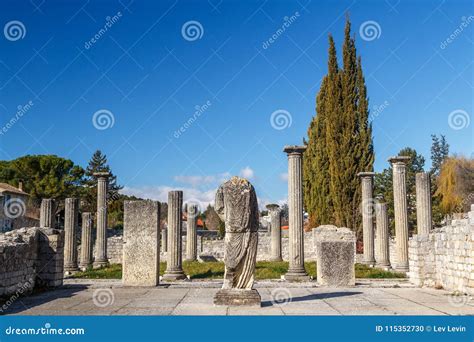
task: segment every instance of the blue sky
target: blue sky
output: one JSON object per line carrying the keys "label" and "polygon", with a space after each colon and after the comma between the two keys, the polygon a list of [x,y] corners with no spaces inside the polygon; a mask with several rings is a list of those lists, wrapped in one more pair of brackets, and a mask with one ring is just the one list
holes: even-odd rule
{"label": "blue sky", "polygon": [[[425,156],[429,167],[430,133],[445,134],[453,152],[470,156],[473,150],[473,41],[474,13],[472,1],[241,1],[44,1],[2,1],[0,15],[3,34],[0,38],[0,117],[3,128],[0,138],[0,158],[10,160],[25,154],[58,154],[85,166],[95,149],[101,149],[108,156],[110,164],[126,192],[165,201],[167,190],[179,188],[185,190],[185,200],[212,202],[216,186],[231,174],[249,177],[256,188],[261,204],[285,200],[287,162],[283,145],[301,143],[314,112],[316,94],[326,69],[328,32],[333,33],[340,53],[346,12],[350,14],[358,52],[362,57],[373,121],[377,172],[388,166],[386,159],[408,145]],[[18,111],[18,106],[23,106],[22,115],[12,125],[6,126]]]}

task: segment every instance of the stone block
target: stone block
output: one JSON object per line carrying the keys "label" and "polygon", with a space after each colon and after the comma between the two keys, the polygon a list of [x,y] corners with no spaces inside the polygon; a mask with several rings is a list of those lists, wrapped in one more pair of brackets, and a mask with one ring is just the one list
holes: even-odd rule
{"label": "stone block", "polygon": [[261,306],[261,297],[256,289],[247,290],[241,289],[220,289],[216,294],[214,298],[214,305],[235,306]]}
{"label": "stone block", "polygon": [[160,203],[153,201],[125,201],[124,206],[124,231],[123,262],[123,284],[126,286],[156,286],[159,282],[159,278],[160,222]]}
{"label": "stone block", "polygon": [[316,241],[317,257],[317,280],[320,285],[335,287],[354,286],[355,284],[355,240],[321,240]]}

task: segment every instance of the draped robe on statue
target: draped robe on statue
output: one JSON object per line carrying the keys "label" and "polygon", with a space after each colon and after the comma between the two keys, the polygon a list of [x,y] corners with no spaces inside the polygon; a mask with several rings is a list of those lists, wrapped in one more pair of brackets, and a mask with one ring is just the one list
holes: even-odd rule
{"label": "draped robe on statue", "polygon": [[253,285],[256,260],[258,240],[259,214],[256,194],[253,186],[245,179],[237,177],[233,178],[221,185],[217,191],[215,201],[215,209],[217,213],[225,223],[225,249],[224,256],[225,268],[224,283],[222,289],[238,289],[251,290]]}

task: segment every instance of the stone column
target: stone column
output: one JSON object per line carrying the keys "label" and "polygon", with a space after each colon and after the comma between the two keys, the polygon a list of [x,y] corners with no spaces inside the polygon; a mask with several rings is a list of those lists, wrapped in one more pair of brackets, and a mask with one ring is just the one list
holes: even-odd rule
{"label": "stone column", "polygon": [[199,213],[198,206],[195,204],[188,203],[187,210],[187,228],[186,251],[186,260],[191,261],[197,261],[197,217]]}
{"label": "stone column", "polygon": [[389,158],[389,162],[392,164],[393,172],[393,186],[394,200],[395,222],[395,226],[397,261],[396,270],[402,272],[408,272],[409,268],[408,259],[408,221],[407,202],[406,179],[406,162],[410,160],[410,157],[406,156],[397,156]]}
{"label": "stone column", "polygon": [[167,227],[165,228],[163,228],[162,231],[161,243],[162,249],[163,252],[167,252],[168,246],[167,248],[168,236],[168,231]]}
{"label": "stone column", "polygon": [[170,191],[168,194],[168,240],[167,263],[167,268],[163,277],[163,281],[172,281],[184,279],[186,278],[182,268],[182,239],[181,235],[182,231],[182,215],[183,191]]}
{"label": "stone column", "polygon": [[94,267],[97,268],[103,267],[108,265],[107,248],[107,202],[108,180],[110,173],[106,172],[98,172],[93,174],[98,179],[97,188],[97,225],[96,248],[96,253],[94,263]]}
{"label": "stone column", "polygon": [[270,204],[265,207],[269,210],[270,220],[271,221],[270,226],[271,247],[270,254],[270,261],[282,261],[281,240],[281,212],[279,206],[276,204]]}
{"label": "stone column", "polygon": [[363,238],[364,263],[371,266],[375,266],[374,245],[374,230],[373,221],[374,215],[373,208],[374,210],[373,187],[373,178],[375,174],[372,172],[361,172],[356,175],[361,178],[362,192],[361,190],[362,196],[361,208],[362,214]]}
{"label": "stone column", "polygon": [[65,203],[65,217],[64,228],[65,234],[64,257],[64,273],[70,273],[78,270],[77,259],[77,251],[76,236],[78,221],[78,214],[79,200],[76,198],[66,198]]}
{"label": "stone column", "polygon": [[284,278],[289,281],[304,281],[309,279],[304,267],[304,242],[303,219],[303,197],[302,180],[303,176],[302,165],[302,160],[303,154],[306,149],[306,146],[285,146],[284,151],[288,156],[288,194],[289,216],[289,269]]}
{"label": "stone column", "polygon": [[376,215],[377,242],[377,254],[378,258],[376,261],[376,266],[384,268],[390,268],[389,240],[389,223],[387,211],[387,204],[383,203],[377,202],[375,207]]}
{"label": "stone column", "polygon": [[54,228],[55,226],[55,203],[54,199],[42,199],[41,203],[40,214],[40,227],[43,228],[47,227],[50,228]]}
{"label": "stone column", "polygon": [[417,226],[417,234],[427,234],[431,231],[432,225],[431,190],[430,181],[430,177],[429,173],[424,172],[416,174],[416,192]]}
{"label": "stone column", "polygon": [[82,215],[82,223],[81,246],[81,254],[79,267],[81,270],[85,270],[92,265],[93,252],[92,243],[92,228],[93,224],[92,213],[88,212],[84,212]]}

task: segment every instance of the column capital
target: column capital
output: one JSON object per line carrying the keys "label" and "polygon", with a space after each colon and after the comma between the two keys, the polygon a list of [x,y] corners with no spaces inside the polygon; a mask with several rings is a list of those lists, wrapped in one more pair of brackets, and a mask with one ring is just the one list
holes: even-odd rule
{"label": "column capital", "polygon": [[412,158],[408,156],[393,156],[389,158],[388,157],[388,161],[392,164],[405,164]]}
{"label": "column capital", "polygon": [[361,178],[372,178],[376,175],[375,174],[374,172],[361,172],[357,173],[357,176]]}
{"label": "column capital", "polygon": [[283,150],[283,151],[289,155],[302,155],[307,148],[306,146],[288,145],[286,145]]}
{"label": "column capital", "polygon": [[266,208],[270,211],[275,211],[281,208],[279,206],[278,204],[269,204],[265,206],[267,207]]}
{"label": "column capital", "polygon": [[99,179],[101,178],[105,178],[106,179],[110,177],[111,175],[111,173],[109,172],[95,172],[94,171],[93,176]]}

